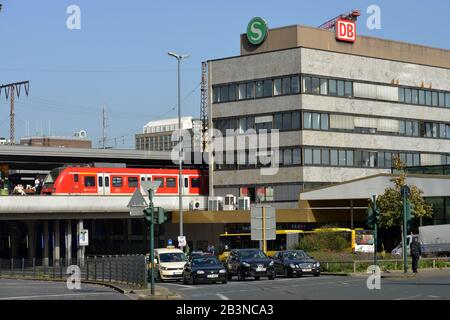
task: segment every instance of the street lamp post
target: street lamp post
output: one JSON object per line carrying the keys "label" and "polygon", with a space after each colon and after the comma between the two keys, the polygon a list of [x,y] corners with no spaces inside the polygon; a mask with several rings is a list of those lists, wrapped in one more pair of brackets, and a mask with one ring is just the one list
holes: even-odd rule
{"label": "street lamp post", "polygon": [[186,54],[182,55],[173,52],[169,52],[168,55],[173,57],[177,59],[178,81],[178,128],[179,144],[180,148],[179,153],[179,185],[178,183],[179,189],[179,212],[180,218],[179,225],[179,235],[182,236],[184,235],[183,226],[183,209],[182,205],[183,193],[182,165],[182,147],[181,124],[181,91],[180,70],[181,60],[186,59],[190,56]]}

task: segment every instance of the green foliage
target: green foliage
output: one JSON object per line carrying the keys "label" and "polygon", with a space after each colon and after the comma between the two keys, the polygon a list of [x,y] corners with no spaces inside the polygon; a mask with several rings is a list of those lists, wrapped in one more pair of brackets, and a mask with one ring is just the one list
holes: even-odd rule
{"label": "green foliage", "polygon": [[344,235],[333,232],[321,232],[321,233],[306,235],[301,238],[295,249],[300,249],[307,252],[316,251],[327,251],[342,252],[350,247],[350,243],[348,237],[345,237]]}
{"label": "green foliage", "polygon": [[[402,186],[406,185],[406,174],[404,170],[404,165],[397,157],[394,161],[395,168],[398,175],[390,180],[394,183],[393,187],[386,188],[384,194],[377,198],[377,203],[381,211],[381,218],[380,225],[387,228],[402,225],[403,213],[403,198],[401,191]],[[422,217],[432,217],[432,206],[425,203],[423,196],[423,191],[413,185],[409,185],[411,192],[409,199],[414,211],[413,217],[414,219]]]}

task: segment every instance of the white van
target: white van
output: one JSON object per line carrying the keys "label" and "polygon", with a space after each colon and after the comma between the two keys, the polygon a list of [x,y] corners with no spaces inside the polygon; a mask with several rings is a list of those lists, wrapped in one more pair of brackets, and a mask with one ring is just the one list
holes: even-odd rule
{"label": "white van", "polygon": [[182,280],[184,267],[187,261],[186,256],[182,250],[175,248],[159,248],[154,250],[155,261],[156,265],[155,269],[158,271],[157,278],[162,281],[169,280]]}

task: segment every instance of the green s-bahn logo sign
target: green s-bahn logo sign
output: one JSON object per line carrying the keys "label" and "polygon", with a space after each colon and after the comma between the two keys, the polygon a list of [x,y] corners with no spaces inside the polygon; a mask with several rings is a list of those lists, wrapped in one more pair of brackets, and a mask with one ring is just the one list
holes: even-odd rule
{"label": "green s-bahn logo sign", "polygon": [[267,24],[263,19],[259,17],[254,17],[256,18],[251,19],[247,27],[247,38],[250,43],[254,45],[258,45],[260,44],[266,39],[268,31]]}

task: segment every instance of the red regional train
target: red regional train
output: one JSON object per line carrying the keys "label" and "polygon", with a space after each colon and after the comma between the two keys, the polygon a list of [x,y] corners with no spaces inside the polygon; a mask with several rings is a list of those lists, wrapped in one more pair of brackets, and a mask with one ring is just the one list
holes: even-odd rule
{"label": "red regional train", "polygon": [[[45,178],[41,194],[48,195],[130,195],[139,187],[141,181],[162,181],[156,195],[178,195],[178,169],[164,169],[112,168],[82,167],[64,167],[52,170],[49,175]],[[186,169],[182,171],[182,176],[184,180],[183,189],[183,195],[190,196],[208,195],[208,177],[207,172],[196,169]]]}

